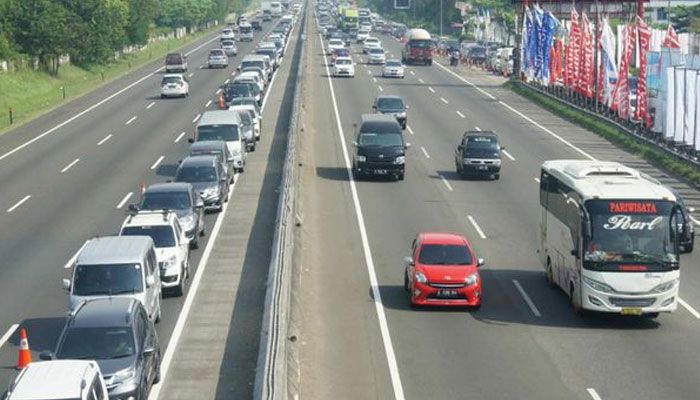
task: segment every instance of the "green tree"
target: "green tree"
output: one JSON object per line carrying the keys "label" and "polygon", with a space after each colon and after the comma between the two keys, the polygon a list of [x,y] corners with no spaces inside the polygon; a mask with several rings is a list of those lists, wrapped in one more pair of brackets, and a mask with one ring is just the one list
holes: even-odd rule
{"label": "green tree", "polygon": [[126,31],[128,44],[144,45],[148,42],[150,28],[158,15],[160,8],[160,4],[159,0],[129,0],[129,21]]}
{"label": "green tree", "polygon": [[112,59],[115,51],[120,49],[126,44],[127,38],[126,32],[129,19],[129,13],[127,0],[64,0],[67,8],[80,18],[79,31],[81,39],[77,42],[71,52],[71,58],[76,65],[84,65],[105,63]]}
{"label": "green tree", "polygon": [[80,21],[78,17],[65,7],[62,3],[52,0],[9,0],[7,6],[7,20],[11,39],[21,52],[33,57],[37,57],[41,66],[53,75],[57,75],[59,71],[59,56],[70,53],[78,41],[78,36]]}
{"label": "green tree", "polygon": [[671,22],[678,33],[687,32],[697,33],[700,32],[700,5],[693,6],[676,6],[671,9]]}
{"label": "green tree", "polygon": [[189,29],[202,24],[211,13],[215,5],[214,0],[161,0],[161,16],[158,23],[163,26],[169,26],[174,28],[181,27],[186,27]]}

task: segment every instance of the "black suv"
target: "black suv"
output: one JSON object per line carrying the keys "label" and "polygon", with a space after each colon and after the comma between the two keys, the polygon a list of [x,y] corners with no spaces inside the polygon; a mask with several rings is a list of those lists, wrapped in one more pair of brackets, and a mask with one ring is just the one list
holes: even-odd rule
{"label": "black suv", "polygon": [[97,362],[104,377],[110,400],[147,399],[152,385],[160,381],[160,368],[161,356],[159,342],[153,322],[149,319],[143,306],[137,299],[118,297],[89,300],[83,303],[71,313],[59,338],[55,353],[47,352],[40,353],[41,359],[91,359]]}
{"label": "black suv", "polygon": [[372,107],[373,111],[383,114],[388,114],[393,115],[401,126],[402,129],[406,129],[407,123],[407,107],[401,96],[391,95],[379,95],[376,99]]}
{"label": "black suv", "polygon": [[497,136],[494,132],[488,131],[466,131],[455,150],[455,164],[457,173],[464,177],[470,174],[488,176],[496,180],[500,179],[501,159],[501,151],[505,147],[501,147]]}
{"label": "black suv", "polygon": [[367,114],[362,116],[362,122],[353,145],[357,148],[353,161],[353,172],[356,177],[370,175],[393,176],[399,180],[403,180],[405,173],[405,151],[411,144],[404,141],[401,128],[393,115]]}

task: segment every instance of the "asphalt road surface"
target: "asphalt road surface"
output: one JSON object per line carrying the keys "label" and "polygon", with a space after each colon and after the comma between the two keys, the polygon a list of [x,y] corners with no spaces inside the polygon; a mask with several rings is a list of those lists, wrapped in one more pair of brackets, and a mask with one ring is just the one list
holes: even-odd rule
{"label": "asphalt road surface", "polygon": [[[186,156],[195,123],[203,111],[216,109],[217,90],[233,76],[239,60],[253,49],[263,34],[256,33],[254,41],[238,43],[239,52],[226,69],[206,69],[208,49],[218,48],[218,31],[182,49],[189,57],[190,97],[181,99],[160,99],[161,59],[0,137],[0,253],[3,257],[0,268],[0,382],[10,383],[16,373],[18,334],[17,325],[27,327],[34,360],[43,350],[52,350],[64,324],[67,307],[67,295],[61,288],[61,278],[69,277],[70,269],[63,268],[86,240],[94,236],[116,234],[124,218],[127,204],[138,201],[140,186],[172,179],[178,161]],[[270,158],[271,148],[286,131],[286,120],[278,121],[290,69],[283,64],[264,106],[263,137],[256,152],[249,153],[247,172],[239,178],[229,204],[238,204],[240,194],[253,206],[261,202],[274,211],[277,197],[274,179],[278,179],[282,167]],[[265,279],[264,274],[255,274],[240,284],[253,294],[242,303],[242,312],[252,311],[225,345],[237,347],[237,337],[246,340],[234,356],[254,365],[256,357]],[[270,222],[254,226],[251,218],[239,227],[240,232],[250,232],[261,241],[248,249],[256,254],[255,265],[248,258],[246,267],[266,271],[273,226]],[[162,303],[162,322],[156,325],[164,354],[186,297],[165,298]],[[200,240],[200,249],[191,252],[191,275],[195,275],[204,250],[209,246],[210,234]],[[254,378],[253,367],[239,372],[243,393],[253,393],[247,382]],[[205,216],[208,234],[212,232],[217,213]],[[236,288],[241,275],[240,266],[236,264],[237,272],[229,284]],[[276,144],[275,159],[283,157],[284,148]],[[240,213],[236,207],[229,207],[228,215]],[[272,29],[273,23],[264,23],[264,30]],[[232,310],[235,297],[221,302],[230,302]],[[228,314],[224,325],[233,324]],[[238,363],[238,358],[228,358],[229,363]]]}
{"label": "asphalt road surface", "polygon": [[[321,40],[315,26],[310,25],[307,60],[305,134],[302,138],[302,173],[303,257],[301,275],[303,324],[301,337],[301,398],[426,399],[698,399],[700,322],[700,253],[683,254],[680,295],[684,302],[674,314],[662,314],[657,320],[601,315],[575,317],[562,291],[549,289],[535,252],[539,210],[537,177],[543,160],[592,157],[618,161],[643,170],[676,187],[697,208],[700,194],[632,155],[498,87],[498,81],[479,72],[455,71],[436,64],[431,67],[410,66],[404,79],[383,79],[380,66],[366,66],[358,45],[351,46],[356,65],[356,78],[329,78]],[[409,255],[411,239],[418,231],[460,231],[469,238],[479,257],[487,259],[482,272],[485,299],[480,310],[411,309],[403,285],[403,257]],[[400,94],[409,105],[406,138],[413,145],[406,156],[406,181],[351,180],[349,172],[354,125],[369,110],[376,94]],[[477,127],[496,131],[506,149],[500,181],[461,180],[454,171],[453,151],[464,130]],[[391,58],[400,58],[400,44],[388,36],[379,36]]]}

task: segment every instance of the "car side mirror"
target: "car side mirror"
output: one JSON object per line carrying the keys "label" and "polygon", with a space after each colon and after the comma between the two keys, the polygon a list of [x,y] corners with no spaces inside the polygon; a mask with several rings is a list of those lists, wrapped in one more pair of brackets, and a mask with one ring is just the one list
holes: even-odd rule
{"label": "car side mirror", "polygon": [[155,283],[155,278],[151,275],[146,278],[146,286],[150,288],[150,287],[154,286],[156,282]]}
{"label": "car side mirror", "polygon": [[414,265],[415,265],[413,258],[409,256],[406,257],[405,256],[403,260],[405,264],[413,266]]}
{"label": "car side mirror", "polygon": [[128,210],[132,212],[138,212],[139,210],[139,208],[137,204],[129,204],[128,206]]}
{"label": "car side mirror", "polygon": [[461,151],[462,150],[464,149],[464,146],[461,144],[460,143],[457,147],[457,149]]}
{"label": "car side mirror", "polygon": [[194,138],[189,138],[187,139],[188,143],[193,143],[195,142]]}
{"label": "car side mirror", "polygon": [[405,105],[405,109],[407,110],[411,107],[409,105]]}
{"label": "car side mirror", "polygon": [[687,209],[689,213],[693,213],[695,212],[695,208],[693,207],[688,207],[688,209]]}
{"label": "car side mirror", "polygon": [[45,350],[46,351],[42,351],[39,356],[40,360],[47,361],[49,361],[54,359],[53,354],[51,351]]}
{"label": "car side mirror", "polygon": [[485,265],[485,260],[482,258],[478,258],[477,261],[477,267],[481,267]]}
{"label": "car side mirror", "polygon": [[67,291],[70,291],[71,287],[71,283],[70,279],[65,278],[63,279],[62,280],[62,288]]}

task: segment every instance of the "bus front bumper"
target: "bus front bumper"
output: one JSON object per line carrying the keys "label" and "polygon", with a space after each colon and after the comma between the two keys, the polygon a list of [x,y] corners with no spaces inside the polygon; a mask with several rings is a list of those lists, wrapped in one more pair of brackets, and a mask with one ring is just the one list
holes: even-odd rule
{"label": "bus front bumper", "polygon": [[594,311],[610,313],[616,313],[624,315],[637,315],[666,312],[674,312],[677,308],[678,294],[677,289],[662,293],[629,294],[615,293],[609,293],[598,291],[587,286],[582,295],[582,303],[584,309]]}

